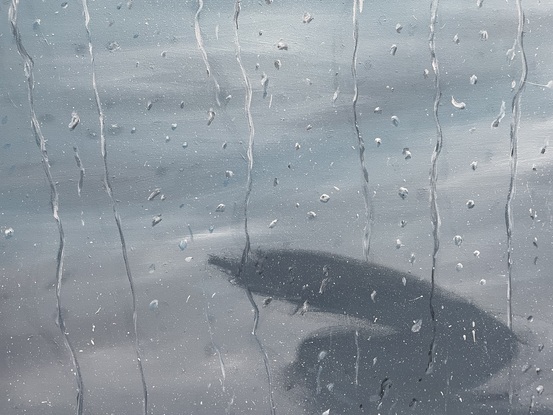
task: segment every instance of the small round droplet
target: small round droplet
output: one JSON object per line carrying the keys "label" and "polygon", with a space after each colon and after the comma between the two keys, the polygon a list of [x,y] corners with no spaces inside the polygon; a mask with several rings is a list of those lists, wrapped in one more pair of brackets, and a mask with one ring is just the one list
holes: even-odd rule
{"label": "small round droplet", "polygon": [[217,212],[224,212],[226,207],[224,203],[223,205],[222,203],[218,205],[215,210]]}
{"label": "small round droplet", "polygon": [[398,195],[404,200],[407,198],[408,194],[408,189],[404,187],[400,187],[398,191]]}
{"label": "small round droplet", "polygon": [[383,113],[382,112],[382,108],[378,106],[374,109],[374,113],[379,114]]}
{"label": "small round droplet", "polygon": [[174,131],[177,127],[177,123],[172,123],[171,125],[171,129]]}
{"label": "small round droplet", "polygon": [[420,330],[422,326],[422,319],[417,319],[419,320],[414,321],[414,323],[411,328],[411,331],[414,333],[418,333]]}
{"label": "small round droplet", "polygon": [[269,225],[270,230],[271,229],[275,227],[278,221],[278,219],[274,219]]}
{"label": "small round droplet", "polygon": [[228,178],[232,178],[234,175],[233,171],[229,170],[226,170],[225,173],[225,177]]}
{"label": "small round droplet", "polygon": [[307,215],[308,219],[315,219],[317,215],[316,214],[314,211],[311,211],[307,212]]}
{"label": "small round droplet", "polygon": [[397,46],[398,45],[394,44],[390,47],[390,53],[393,57],[396,54],[397,50]]}
{"label": "small round droplet", "polygon": [[401,32],[403,28],[403,26],[399,23],[397,23],[395,27],[395,29],[397,33],[401,33]]}
{"label": "small round droplet", "polygon": [[457,269],[455,270],[459,272],[462,271],[463,267],[463,264],[461,263],[457,263],[455,268]]}
{"label": "small round droplet", "polygon": [[453,42],[457,44],[461,43],[460,42],[460,40],[458,34],[456,34],[453,39]]}
{"label": "small round droplet", "polygon": [[405,158],[405,160],[408,160],[412,158],[412,155],[409,149],[407,147],[403,149],[402,153]]}
{"label": "small round droplet", "polygon": [[159,301],[156,299],[155,299],[151,301],[149,305],[150,310],[154,311],[158,310],[159,306]]}
{"label": "small round droplet", "polygon": [[184,149],[186,149],[188,147],[188,143],[187,142],[183,142],[182,147]]}
{"label": "small round droplet", "polygon": [[414,263],[416,259],[416,257],[414,253],[412,253],[410,257],[409,261],[411,264],[415,264]]}
{"label": "small round droplet", "polygon": [[137,133],[136,132],[136,127],[132,127],[131,130],[131,134]]}
{"label": "small round droplet", "polygon": [[327,351],[324,350],[320,352],[318,356],[318,360],[319,362],[324,359],[327,355],[328,354]]}
{"label": "small round droplet", "polygon": [[288,50],[288,46],[286,42],[285,42],[281,39],[277,44],[277,49],[280,50]]}
{"label": "small round droplet", "polygon": [[213,233],[214,229],[214,226],[212,225],[210,225],[208,229],[209,233]]}
{"label": "small round droplet", "polygon": [[295,150],[299,150],[301,147],[302,146],[298,143],[296,143],[295,146]]}
{"label": "small round droplet", "polygon": [[395,115],[391,117],[392,124],[397,127],[399,124],[399,118]]}
{"label": "small round droplet", "polygon": [[466,202],[466,206],[470,209],[472,209],[475,205],[475,204],[474,200],[469,200]]}
{"label": "small round droplet", "polygon": [[277,59],[277,60],[274,61],[274,65],[277,70],[279,70],[280,69],[282,64],[281,65],[281,61]]}
{"label": "small round droplet", "polygon": [[480,252],[479,250],[475,250],[473,253],[473,255],[477,258],[481,257],[480,256]]}
{"label": "small round droplet", "polygon": [[487,283],[486,279],[481,279],[479,282],[479,284],[483,286],[484,285],[486,285],[486,281]]}
{"label": "small round droplet", "polygon": [[476,85],[478,79],[476,75],[474,73],[469,79],[471,85]]}
{"label": "small round droplet", "polygon": [[6,239],[7,239],[11,238],[14,234],[14,229],[10,227],[4,230],[4,235]]}
{"label": "small round droplet", "polygon": [[396,242],[396,249],[400,249],[403,245],[400,239],[397,239]]}
{"label": "small round droplet", "polygon": [[178,245],[181,251],[183,251],[187,248],[188,244],[188,243],[187,239],[182,239],[179,243]]}
{"label": "small round droplet", "polygon": [[461,245],[463,241],[463,240],[462,236],[458,235],[455,235],[453,239],[455,243],[457,246],[461,246]]}
{"label": "small round droplet", "polygon": [[375,142],[377,146],[380,146],[382,142],[381,138],[377,138],[379,137],[375,138]]}
{"label": "small round droplet", "polygon": [[541,395],[542,394],[544,390],[544,386],[542,385],[538,385],[536,388],[536,393],[537,391],[538,395]]}
{"label": "small round droplet", "polygon": [[407,221],[403,219],[400,221],[400,225],[403,229],[407,224]]}
{"label": "small round droplet", "polygon": [[474,162],[471,162],[470,166],[474,172],[477,168],[477,163],[478,165],[477,161],[472,161]]}
{"label": "small round droplet", "polygon": [[326,194],[322,194],[320,197],[320,201],[323,203],[327,203],[329,201],[330,197],[330,196]]}

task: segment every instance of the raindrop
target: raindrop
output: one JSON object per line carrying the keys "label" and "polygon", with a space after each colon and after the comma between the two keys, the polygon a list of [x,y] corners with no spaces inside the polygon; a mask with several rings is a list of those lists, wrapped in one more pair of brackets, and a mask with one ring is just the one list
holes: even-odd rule
{"label": "raindrop", "polygon": [[131,130],[131,134],[137,133],[136,132],[136,127],[132,127]]}
{"label": "raindrop", "polygon": [[476,3],[478,8],[481,8],[484,0],[477,0],[477,1]]}
{"label": "raindrop", "polygon": [[319,362],[323,360],[327,356],[328,352],[324,350],[322,350],[318,355],[318,360]]}
{"label": "raindrop", "polygon": [[316,214],[314,211],[311,211],[307,212],[307,215],[308,219],[315,219],[317,215]]}
{"label": "raindrop", "polygon": [[80,122],[80,118],[77,112],[73,111],[71,120],[68,126],[68,128],[72,131],[75,129]]}
{"label": "raindrop", "polygon": [[321,414],[323,415],[330,415],[330,408],[328,409]]}
{"label": "raindrop", "polygon": [[183,142],[182,147],[184,149],[186,149],[188,147],[188,143],[187,142]]}
{"label": "raindrop", "polygon": [[391,117],[392,124],[397,127],[399,124],[399,118],[395,115]]}
{"label": "raindrop", "polygon": [[399,23],[397,23],[395,27],[395,29],[397,33],[401,33],[401,32],[403,28],[403,26]]}
{"label": "raindrop", "polygon": [[541,149],[540,152],[541,154],[545,154],[547,146],[544,145]]}
{"label": "raindrop", "polygon": [[534,237],[533,244],[536,248],[538,247],[538,243],[536,242],[538,242],[537,237]]}
{"label": "raindrop", "polygon": [[543,385],[538,385],[536,388],[536,393],[537,391],[538,395],[541,395],[543,393],[544,389]]}
{"label": "raindrop", "polygon": [[147,110],[150,110],[151,109],[153,104],[152,101],[149,100],[147,103]]}
{"label": "raindrop", "polygon": [[484,285],[486,285],[486,279],[481,279],[479,282],[479,284],[483,286]]}
{"label": "raindrop", "polygon": [[406,281],[406,277],[403,276],[402,278],[402,282],[403,286],[406,286],[407,280]]}
{"label": "raindrop", "polygon": [[190,262],[194,259],[193,258],[192,256],[189,256],[185,258],[185,262],[189,263]]}
{"label": "raindrop", "polygon": [[149,201],[153,200],[156,196],[160,194],[161,189],[159,188],[155,188],[148,197],[147,200]]}
{"label": "raindrop", "polygon": [[457,263],[455,268],[457,269],[455,270],[459,272],[462,271],[463,267],[463,264],[461,263]]}
{"label": "raindrop", "polygon": [[462,245],[463,241],[463,240],[462,236],[458,235],[456,235],[453,239],[455,244],[460,247]]}
{"label": "raindrop", "polygon": [[279,182],[278,178],[274,178],[273,185],[275,188],[279,183]]}
{"label": "raindrop", "polygon": [[172,123],[171,125],[171,129],[174,131],[177,127],[177,123]]}
{"label": "raindrop", "polygon": [[466,206],[470,209],[471,209],[475,206],[475,202],[473,200],[469,200],[466,202]]}
{"label": "raindrop", "polygon": [[218,205],[215,210],[217,212],[224,212],[226,207],[224,203],[223,205],[222,203]]}
{"label": "raindrop", "polygon": [[302,19],[303,23],[307,24],[311,22],[314,19],[310,13],[306,12],[304,12],[303,17]]}
{"label": "raindrop", "polygon": [[179,243],[178,245],[181,251],[183,251],[187,248],[188,244],[188,243],[187,239],[182,239]]}
{"label": "raindrop", "polygon": [[409,261],[411,264],[415,264],[414,263],[416,259],[416,257],[414,253],[411,253],[411,255],[409,259]]}
{"label": "raindrop", "polygon": [[402,152],[403,156],[404,154],[405,160],[407,160],[411,159],[412,155],[409,149],[410,148],[404,148]]}
{"label": "raindrop", "polygon": [[222,148],[223,150],[227,148],[228,143],[226,141],[222,144]]}
{"label": "raindrop", "polygon": [[400,225],[403,229],[407,224],[407,221],[403,219],[400,221]]}
{"label": "raindrop", "polygon": [[150,264],[149,269],[148,267],[148,271],[151,275],[152,274],[155,272],[155,268],[156,270],[155,264]]}
{"label": "raindrop", "polygon": [[273,299],[272,297],[268,297],[263,300],[263,307],[267,307],[272,301]]}
{"label": "raindrop", "polygon": [[469,79],[471,85],[475,85],[476,84],[478,79],[476,75],[474,73]]}
{"label": "raindrop", "polygon": [[408,189],[404,187],[400,187],[398,191],[398,194],[404,201],[408,195]]}
{"label": "raindrop", "polygon": [[161,57],[165,58],[167,55],[167,51],[162,51],[161,53]]}
{"label": "raindrop", "polygon": [[280,50],[288,50],[288,45],[289,44],[285,43],[281,38],[277,44],[277,49]]}
{"label": "raindrop", "polygon": [[14,229],[10,227],[4,230],[4,235],[6,239],[7,239],[11,238],[14,234]]}
{"label": "raindrop", "polygon": [[377,146],[380,146],[382,142],[381,138],[377,138],[379,137],[375,138],[375,142]]}
{"label": "raindrop", "polygon": [[212,225],[210,225],[208,229],[209,233],[213,233],[214,229],[214,226]]}
{"label": "raindrop", "polygon": [[306,127],[307,132],[308,131],[312,129],[312,125],[310,124],[309,123]]}
{"label": "raindrop", "polygon": [[183,109],[185,105],[185,102],[183,101],[181,101],[180,106],[181,109]]}
{"label": "raindrop", "polygon": [[533,322],[533,317],[534,316],[530,315],[527,317],[527,321],[529,322]]}
{"label": "raindrop", "polygon": [[425,79],[428,78],[429,74],[429,70],[428,69],[424,69],[423,74],[423,75]]}
{"label": "raindrop", "polygon": [[269,225],[270,230],[271,229],[275,227],[278,221],[278,219],[274,219]]}
{"label": "raindrop", "polygon": [[295,146],[295,150],[299,150],[301,147],[302,146],[298,143],[296,143]]}
{"label": "raindrop", "polygon": [[330,196],[326,194],[322,194],[320,197],[320,201],[323,203],[327,203],[329,201],[330,197]]}
{"label": "raindrop", "polygon": [[460,109],[464,109],[466,108],[466,104],[464,102],[460,102],[456,101],[454,97],[452,95],[451,102],[452,104],[455,108]]}
{"label": "raindrop", "polygon": [[481,41],[485,41],[488,40],[488,32],[485,30],[480,30],[479,35],[480,33],[480,39]]}
{"label": "raindrop", "polygon": [[395,55],[397,51],[397,46],[398,45],[394,44],[390,47],[390,53],[392,56],[396,56]]}
{"label": "raindrop", "polygon": [[473,161],[472,163],[471,161],[470,167],[473,169],[471,170],[476,170],[477,168],[477,163],[478,165],[477,161]]}
{"label": "raindrop", "polygon": [[400,239],[397,239],[396,242],[396,249],[400,249],[403,245]]}
{"label": "raindrop", "polygon": [[207,124],[209,127],[213,121],[215,117],[215,113],[213,109],[211,107],[210,110],[208,112],[208,119]]}
{"label": "raindrop", "polygon": [[156,299],[155,299],[151,301],[149,305],[149,309],[152,311],[157,311],[159,307],[159,301]]}
{"label": "raindrop", "polygon": [[232,178],[234,175],[233,171],[229,170],[226,170],[225,173],[225,177],[228,178]]}
{"label": "raindrop", "polygon": [[277,60],[274,61],[274,65],[277,70],[279,70],[281,67],[281,61],[277,59]]}
{"label": "raindrop", "polygon": [[456,34],[453,39],[453,42],[457,44],[461,43],[460,42],[460,40],[458,34]]}
{"label": "raindrop", "polygon": [[65,9],[66,8],[68,7],[68,3],[67,2],[63,2],[61,5],[61,7]]}
{"label": "raindrop", "polygon": [[479,250],[475,250],[473,253],[473,255],[477,258],[481,257],[480,256],[480,252]]}
{"label": "raindrop", "polygon": [[161,213],[160,215],[157,215],[153,217],[152,222],[152,227],[160,223],[162,219],[161,217]]}
{"label": "raindrop", "polygon": [[419,320],[414,321],[414,323],[411,328],[411,331],[414,333],[418,333],[420,330],[422,326],[422,319],[417,319]]}

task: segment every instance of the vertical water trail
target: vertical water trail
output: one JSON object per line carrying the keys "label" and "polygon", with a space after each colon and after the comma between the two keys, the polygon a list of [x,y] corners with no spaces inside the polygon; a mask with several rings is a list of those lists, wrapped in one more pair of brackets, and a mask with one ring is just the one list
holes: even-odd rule
{"label": "vertical water trail", "polygon": [[[518,157],[518,131],[520,123],[521,109],[521,97],[527,78],[528,67],[523,43],[524,29],[524,12],[522,6],[522,0],[517,0],[516,5],[518,16],[518,23],[516,41],[520,48],[522,69],[518,84],[511,104],[512,116],[510,126],[510,180],[505,209],[505,218],[507,242],[507,266],[508,270],[507,287],[507,324],[510,330],[513,330],[512,292],[512,272],[513,256],[512,235],[514,226],[514,222],[512,208],[512,202],[515,197],[516,191],[516,181]],[[509,369],[509,401],[512,405],[512,399],[514,395],[512,377],[512,363]]]}
{"label": "vertical water trail", "polygon": [[12,0],[8,12],[8,16],[12,32],[17,48],[19,54],[24,62],[24,70],[27,81],[28,99],[30,110],[30,117],[36,143],[41,153],[41,159],[43,167],[50,189],[50,198],[52,213],[57,225],[59,236],[59,240],[58,251],[56,261],[56,289],[57,315],[56,319],[63,337],[65,345],[71,357],[73,367],[75,371],[77,387],[77,401],[76,414],[83,415],[84,393],[84,386],[80,368],[75,351],[65,327],[62,311],[61,288],[62,288],[63,270],[65,254],[65,237],[62,223],[59,213],[59,195],[56,183],[52,175],[46,145],[46,140],[42,133],[39,122],[36,116],[33,91],[34,87],[34,64],[33,60],[24,47],[17,24],[17,16],[19,0]]}
{"label": "vertical water trail", "polygon": [[[250,237],[248,227],[248,209],[252,188],[253,152],[255,130],[251,110],[252,90],[250,81],[242,62],[241,55],[241,49],[238,30],[238,20],[241,8],[240,4],[240,0],[236,0],[234,14],[234,32],[235,38],[236,58],[240,68],[245,87],[245,102],[244,109],[248,123],[249,135],[247,154],[247,181],[245,198],[244,203],[244,227],[246,243],[244,247],[238,271],[238,277],[243,273],[249,257],[250,251]],[[271,411],[272,415],[276,415],[276,408],[273,396],[272,377],[270,369],[268,356],[264,347],[257,335],[257,330],[259,319],[259,309],[254,299],[250,289],[247,285],[245,288],[248,299],[253,309],[254,317],[252,332],[262,354],[267,377],[270,397]]]}
{"label": "vertical water trail", "polygon": [[73,148],[74,152],[74,156],[78,167],[80,171],[79,175],[79,179],[77,188],[78,192],[78,195],[81,196],[82,187],[84,182],[85,170],[78,152],[78,149],[75,145]]}
{"label": "vertical water trail", "polygon": [[353,30],[354,48],[352,58],[352,75],[354,86],[354,92],[352,108],[353,110],[353,125],[355,130],[358,143],[359,157],[361,169],[363,177],[363,192],[365,208],[365,223],[363,241],[363,255],[368,262],[370,249],[372,224],[373,220],[372,209],[369,193],[369,175],[365,163],[365,144],[359,128],[357,116],[358,86],[356,64],[357,66],[357,54],[359,41],[358,36],[359,29],[357,11],[361,12],[362,8],[362,1],[360,4],[358,0],[353,0]]}
{"label": "vertical water trail", "polygon": [[204,289],[202,289],[203,294],[205,302],[204,312],[207,325],[212,347],[213,347],[218,357],[221,373],[221,377],[222,391],[225,392],[226,370],[224,361],[221,352],[219,348],[215,342],[213,332],[213,328],[211,322],[209,318],[209,303]]}
{"label": "vertical water trail", "polygon": [[127,250],[120,217],[117,207],[109,177],[107,158],[107,150],[105,134],[105,122],[104,115],[96,81],[95,61],[93,47],[91,32],[89,27],[90,19],[87,0],[82,0],[83,12],[88,40],[88,46],[92,71],[92,85],[99,118],[100,130],[100,141],[104,172],[104,186],[111,203],[114,216],[120,239],[123,258],[132,298],[132,306],[134,337],[134,348],[137,360],[138,369],[140,373],[143,390],[143,414],[148,415],[148,392],[142,362],[140,351],[140,344],[138,334],[138,325],[135,289],[128,258]]}
{"label": "vertical water trail", "polygon": [[197,45],[203,60],[206,68],[207,76],[213,80],[215,87],[215,95],[216,101],[218,106],[221,106],[219,95],[220,93],[220,87],[215,75],[212,74],[210,65],[208,60],[207,53],[205,49],[201,32],[199,21],[200,14],[203,8],[203,0],[198,0],[198,8],[195,15],[194,19],[195,25],[195,34]]}
{"label": "vertical water trail", "polygon": [[432,323],[432,338],[428,354],[428,362],[426,372],[428,374],[432,373],[434,364],[434,357],[437,326],[433,302],[434,298],[437,257],[440,242],[439,237],[439,230],[441,222],[437,201],[438,159],[442,149],[443,143],[443,135],[438,112],[441,96],[439,69],[438,61],[436,56],[435,39],[435,32],[439,0],[431,0],[431,17],[429,41],[429,46],[434,77],[435,94],[433,108],[433,112],[436,128],[436,143],[431,158],[430,185],[430,209],[434,243],[432,259],[431,278],[431,289],[429,299],[429,305]]}

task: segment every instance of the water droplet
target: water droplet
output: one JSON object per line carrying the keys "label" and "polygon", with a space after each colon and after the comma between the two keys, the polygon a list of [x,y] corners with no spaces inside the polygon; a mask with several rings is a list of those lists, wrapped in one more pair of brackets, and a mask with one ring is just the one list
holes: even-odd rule
{"label": "water droplet", "polygon": [[303,23],[307,24],[311,22],[314,19],[310,13],[306,12],[304,12],[303,17],[302,19]]}
{"label": "water droplet", "polygon": [[232,178],[234,175],[233,171],[229,170],[226,170],[225,173],[225,177],[228,178]]}
{"label": "water droplet", "polygon": [[409,149],[407,147],[403,149],[402,153],[405,158],[405,160],[408,160],[412,158],[412,155]]}
{"label": "water droplet", "polygon": [[213,109],[211,107],[208,112],[208,119],[207,123],[208,127],[213,121],[215,117],[215,113]]}
{"label": "water droplet", "polygon": [[176,130],[177,126],[177,123],[172,123],[171,126],[171,128],[173,131]]}
{"label": "water droplet", "polygon": [[224,212],[226,207],[224,203],[223,205],[222,203],[218,205],[215,210],[217,212]]}
{"label": "water droplet", "polygon": [[165,58],[167,55],[167,51],[162,51],[161,53],[161,57]]}
{"label": "water droplet", "polygon": [[456,34],[453,38],[453,42],[457,44],[461,43],[460,42],[460,40],[458,34]]}
{"label": "water droplet", "polygon": [[429,74],[429,70],[428,69],[424,69],[423,74],[423,75],[425,79],[428,78]]}
{"label": "water droplet", "polygon": [[457,234],[454,238],[453,237],[454,241],[457,246],[461,246],[461,245],[463,241],[463,240],[462,236],[458,235]]}
{"label": "water droplet", "polygon": [[542,394],[544,390],[544,386],[542,385],[538,385],[536,388],[536,393],[537,391],[538,395],[541,395]]}
{"label": "water droplet", "polygon": [[147,200],[149,201],[153,200],[156,196],[160,194],[161,189],[159,188],[155,188],[148,197]]}
{"label": "water droplet", "polygon": [[188,143],[185,141],[184,143],[183,141],[182,148],[185,149],[188,147]]}
{"label": "water droplet", "polygon": [[295,146],[295,150],[299,150],[301,147],[302,146],[298,143],[296,143]]}
{"label": "water droplet", "polygon": [[187,239],[182,239],[179,243],[178,245],[181,251],[183,251],[187,248],[188,244],[188,243]]}
{"label": "water droplet", "polygon": [[274,61],[274,65],[277,70],[279,70],[281,67],[281,61],[277,59],[277,60]]}
{"label": "water droplet", "polygon": [[475,204],[474,200],[469,200],[466,202],[466,206],[470,209],[472,209],[475,205]]}
{"label": "water droplet", "polygon": [[214,226],[212,225],[210,225],[208,229],[209,233],[213,233],[214,229]]}
{"label": "water droplet", "polygon": [[185,258],[185,262],[189,263],[190,262],[194,259],[193,258],[192,256],[189,256]]}
{"label": "water droplet", "polygon": [[476,3],[478,8],[481,8],[484,0],[477,0],[477,1]]}
{"label": "water droplet", "polygon": [[281,39],[280,39],[278,43],[277,44],[277,49],[280,50],[288,50],[288,44]]}
{"label": "water droplet", "polygon": [[407,281],[405,276],[402,277],[402,282],[403,286],[406,286]]}
{"label": "water droplet", "polygon": [[422,326],[422,319],[417,319],[419,320],[414,321],[414,323],[411,328],[411,331],[414,333],[418,333],[420,330]]}
{"label": "water droplet", "polygon": [[470,167],[473,169],[471,170],[476,170],[477,168],[477,163],[478,165],[477,161],[473,161],[472,163],[471,161]]}
{"label": "water droplet", "polygon": [[408,189],[404,187],[400,187],[398,191],[398,194],[404,201],[408,195]]}
{"label": "water droplet", "polygon": [[403,245],[400,239],[397,239],[396,242],[396,249],[400,249]]}
{"label": "water droplet", "polygon": [[80,122],[80,118],[77,112],[73,111],[71,120],[68,126],[68,128],[72,131],[75,129]]}
{"label": "water droplet", "polygon": [[407,221],[403,219],[400,221],[400,225],[403,229],[407,224]]}
{"label": "water droplet", "polygon": [[330,197],[330,196],[326,194],[322,194],[320,197],[320,201],[323,203],[327,203],[329,201]]}
{"label": "water droplet", "polygon": [[479,284],[483,286],[484,285],[486,285],[486,281],[487,283],[486,279],[481,279],[479,282]]}
{"label": "water droplet", "polygon": [[314,211],[311,211],[307,212],[307,215],[308,219],[315,219],[317,215],[316,214]]}
{"label": "water droplet", "polygon": [[326,358],[326,357],[328,353],[328,352],[324,350],[322,350],[318,355],[318,360],[319,362]]}
{"label": "water droplet", "polygon": [[8,239],[12,237],[13,237],[14,233],[15,232],[13,228],[9,227],[11,228],[8,228],[3,231],[4,233],[5,238]]}
{"label": "water droplet", "polygon": [[153,217],[152,222],[152,227],[156,225],[161,222],[162,219],[161,214],[159,215],[157,215]]}
{"label": "water droplet", "polygon": [[274,219],[269,225],[270,230],[271,229],[275,227],[278,221],[278,219]]}
{"label": "water droplet", "polygon": [[478,80],[477,76],[474,73],[469,79],[471,85],[476,85],[476,84]]}
{"label": "water droplet", "polygon": [[463,267],[463,264],[461,263],[457,263],[455,268],[457,269],[455,270],[459,272],[462,271]]}
{"label": "water droplet", "polygon": [[263,307],[267,307],[272,301],[273,299],[272,297],[268,297],[263,300]]}
{"label": "water droplet", "polygon": [[485,30],[480,30],[479,32],[480,36],[480,40],[483,41],[484,41],[488,40],[488,32]]}
{"label": "water droplet", "polygon": [[395,29],[397,33],[401,33],[401,32],[403,28],[403,26],[399,23],[397,23],[395,27]]}
{"label": "water droplet", "polygon": [[377,138],[379,137],[375,138],[375,142],[377,146],[380,146],[382,141],[381,138]]}
{"label": "water droplet", "polygon": [[399,118],[395,115],[391,117],[392,124],[397,127],[399,124]]}
{"label": "water droplet", "polygon": [[151,275],[152,274],[154,273],[156,268],[155,265],[156,264],[150,264],[148,271]]}
{"label": "water droplet", "polygon": [[136,127],[132,127],[131,130],[131,134],[137,133],[136,132]]}
{"label": "water droplet", "polygon": [[415,264],[414,263],[416,259],[416,257],[414,253],[412,253],[409,259],[409,261],[411,264]]}
{"label": "water droplet", "polygon": [[153,311],[157,311],[159,307],[159,301],[156,299],[155,299],[151,301],[149,305],[149,309]]}
{"label": "water droplet", "polygon": [[480,256],[480,252],[479,250],[475,250],[473,253],[473,255],[477,258],[481,257]]}
{"label": "water droplet", "polygon": [[150,110],[151,109],[153,104],[152,101],[149,100],[147,103],[147,110]]}
{"label": "water droplet", "polygon": [[395,55],[397,51],[397,46],[398,45],[394,44],[390,47],[390,53],[392,56],[396,56]]}
{"label": "water droplet", "polygon": [[466,104],[463,102],[456,101],[454,97],[452,95],[451,102],[452,104],[455,108],[460,109],[464,109],[466,108]]}

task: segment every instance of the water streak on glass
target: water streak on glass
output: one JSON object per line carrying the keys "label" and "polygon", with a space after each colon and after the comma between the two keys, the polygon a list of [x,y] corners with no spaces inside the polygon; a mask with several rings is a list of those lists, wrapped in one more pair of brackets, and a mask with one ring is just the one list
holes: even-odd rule
{"label": "water streak on glass", "polygon": [[50,189],[50,199],[53,216],[57,225],[59,235],[58,250],[56,260],[56,302],[57,310],[56,320],[62,334],[66,348],[70,354],[73,367],[75,371],[77,390],[77,401],[76,414],[82,415],[83,411],[84,395],[84,387],[80,367],[75,350],[67,333],[64,319],[62,311],[62,304],[61,291],[62,285],[65,254],[65,236],[61,218],[59,214],[59,195],[56,183],[52,175],[48,154],[46,147],[46,140],[41,130],[40,124],[37,118],[34,102],[34,96],[33,92],[34,86],[34,61],[24,47],[17,24],[17,16],[19,0],[12,0],[9,8],[8,13],[12,34],[16,43],[18,52],[24,62],[24,71],[27,81],[28,100],[29,104],[31,121],[36,143],[41,153],[41,158],[42,164]]}
{"label": "water streak on glass", "polygon": [[437,326],[434,306],[433,301],[434,300],[437,256],[440,244],[439,235],[439,230],[441,222],[437,200],[438,161],[443,145],[443,135],[438,112],[441,96],[439,64],[436,55],[436,51],[435,34],[438,11],[439,0],[433,0],[430,7],[431,11],[431,17],[429,43],[431,62],[434,74],[434,83],[435,93],[433,107],[433,114],[436,127],[436,142],[431,159],[430,184],[430,210],[432,226],[433,244],[431,276],[431,289],[429,299],[430,314],[432,321],[432,338],[428,354],[428,361],[426,372],[428,374],[432,373],[434,364],[434,358]]}
{"label": "water streak on glass", "polygon": [[[134,335],[134,347],[143,390],[143,414],[148,415],[148,391],[142,363],[138,333],[138,321],[136,301],[136,292],[128,258],[128,252],[123,231],[121,219],[118,211],[112,187],[110,182],[107,155],[107,146],[105,134],[105,119],[96,80],[96,75],[95,62],[91,31],[89,25],[90,21],[90,17],[87,0],[82,0],[83,12],[88,42],[88,50],[90,58],[92,77],[92,85],[94,93],[96,106],[98,113],[100,129],[100,143],[104,174],[104,187],[109,197],[120,240],[123,259],[132,297],[132,311]],[[129,0],[128,7],[130,8],[132,4]]]}
{"label": "water streak on glass", "polygon": [[[244,231],[246,240],[238,270],[238,278],[242,274],[247,263],[250,252],[250,238],[248,226],[248,210],[253,183],[252,177],[253,163],[253,154],[255,130],[251,109],[252,95],[252,90],[249,78],[242,62],[238,20],[241,8],[240,0],[236,0],[235,4],[234,19],[235,51],[237,61],[241,71],[245,89],[245,100],[244,109],[247,121],[249,133],[248,142],[248,146],[246,154],[247,160],[247,177],[246,190],[244,202]],[[245,286],[245,290],[253,310],[254,318],[252,330],[252,334],[256,341],[262,355],[268,382],[271,414],[276,415],[276,407],[273,396],[272,376],[270,368],[268,356],[264,346],[257,334],[257,330],[259,322],[259,309],[248,286]]]}

